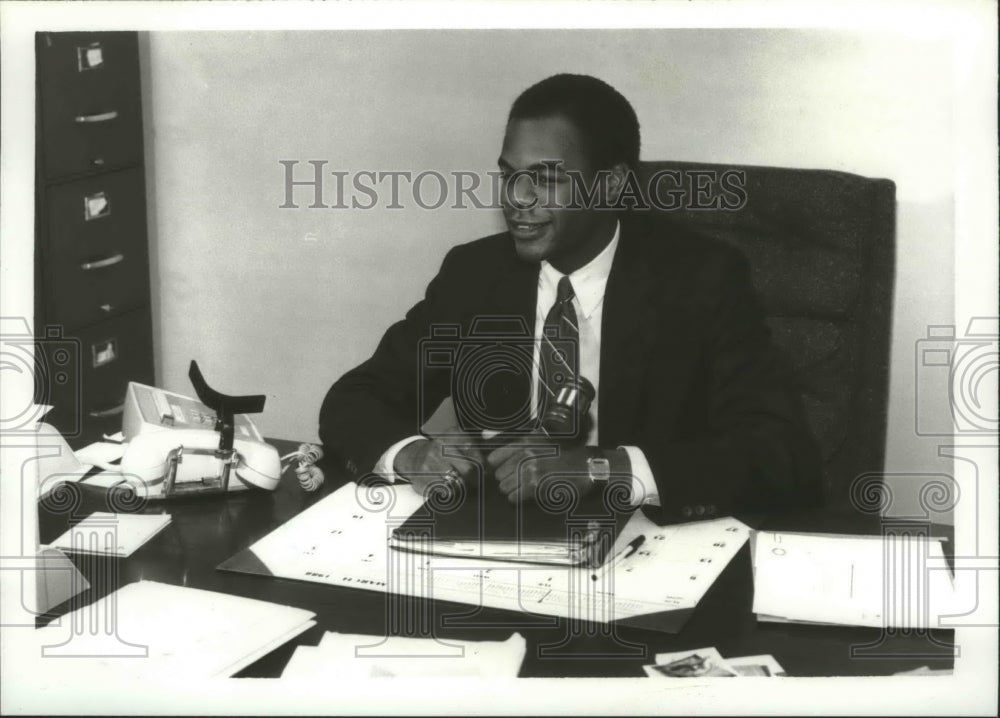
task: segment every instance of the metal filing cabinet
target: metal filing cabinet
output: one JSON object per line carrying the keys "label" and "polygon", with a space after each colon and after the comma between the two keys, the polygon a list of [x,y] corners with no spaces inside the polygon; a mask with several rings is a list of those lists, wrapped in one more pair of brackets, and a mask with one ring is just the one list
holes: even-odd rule
{"label": "metal filing cabinet", "polygon": [[153,384],[153,366],[150,300],[149,255],[146,226],[138,36],[135,32],[37,33],[35,321],[40,379],[35,381],[39,401],[55,406],[46,419],[62,432],[75,448],[120,429],[122,406],[128,380]]}

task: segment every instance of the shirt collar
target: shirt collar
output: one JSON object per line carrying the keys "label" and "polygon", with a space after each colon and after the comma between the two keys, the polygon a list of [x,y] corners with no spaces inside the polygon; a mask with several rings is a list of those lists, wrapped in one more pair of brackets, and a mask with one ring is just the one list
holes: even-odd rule
{"label": "shirt collar", "polygon": [[[614,234],[607,246],[589,262],[568,275],[573,286],[575,295],[584,315],[588,319],[601,304],[615,254],[619,241],[620,223],[616,222]],[[544,259],[541,263],[539,283],[555,288],[563,275]]]}

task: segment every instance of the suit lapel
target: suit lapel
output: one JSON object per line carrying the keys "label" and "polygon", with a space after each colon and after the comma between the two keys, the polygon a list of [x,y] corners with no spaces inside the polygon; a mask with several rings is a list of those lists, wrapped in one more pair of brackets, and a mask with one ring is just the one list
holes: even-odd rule
{"label": "suit lapel", "polygon": [[[531,364],[536,308],[539,265],[517,261],[511,245],[511,260],[505,264],[487,296],[486,310],[478,314],[479,320],[477,334],[511,339],[507,344],[512,351],[500,359],[500,369],[490,380],[487,400],[492,409],[491,415],[509,417],[519,426],[530,421],[531,381]],[[514,428],[508,425],[497,428]]]}
{"label": "suit lapel", "polygon": [[515,258],[504,267],[497,278],[488,296],[488,312],[496,318],[505,318],[509,320],[515,317],[523,318],[527,326],[526,330],[529,336],[533,333],[536,307],[539,265],[519,261]]}
{"label": "suit lapel", "polygon": [[657,284],[654,269],[643,251],[642,240],[636,229],[623,222],[620,243],[614,259],[603,303],[598,425],[601,444],[612,446],[626,441],[634,420],[654,341],[661,327],[656,298]]}

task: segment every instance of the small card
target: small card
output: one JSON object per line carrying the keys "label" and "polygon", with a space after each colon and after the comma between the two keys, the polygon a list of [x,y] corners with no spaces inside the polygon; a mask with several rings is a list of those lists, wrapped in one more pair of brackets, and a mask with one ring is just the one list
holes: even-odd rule
{"label": "small card", "polygon": [[787,675],[782,666],[769,654],[724,659],[728,666],[740,676],[761,677],[778,677]]}
{"label": "small card", "polygon": [[70,529],[54,541],[50,546],[77,553],[99,554],[123,557],[128,557],[170,523],[171,517],[167,514],[148,515],[95,512]]}

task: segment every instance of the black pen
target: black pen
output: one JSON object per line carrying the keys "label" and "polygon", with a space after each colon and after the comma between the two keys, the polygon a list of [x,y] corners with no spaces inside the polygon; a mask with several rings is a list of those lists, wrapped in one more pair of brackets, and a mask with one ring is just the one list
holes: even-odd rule
{"label": "black pen", "polygon": [[644,543],[646,539],[645,535],[639,535],[625,546],[620,552],[613,557],[612,562],[616,562],[619,558],[627,558],[637,551],[640,546]]}
{"label": "black pen", "polygon": [[[620,558],[630,556],[645,542],[645,535],[639,535],[625,546],[616,554],[604,562],[603,566],[607,569],[611,568]],[[593,552],[591,552],[591,562],[589,566],[596,569],[600,564],[597,563]],[[597,581],[599,576],[596,573],[591,575],[592,580]]]}

